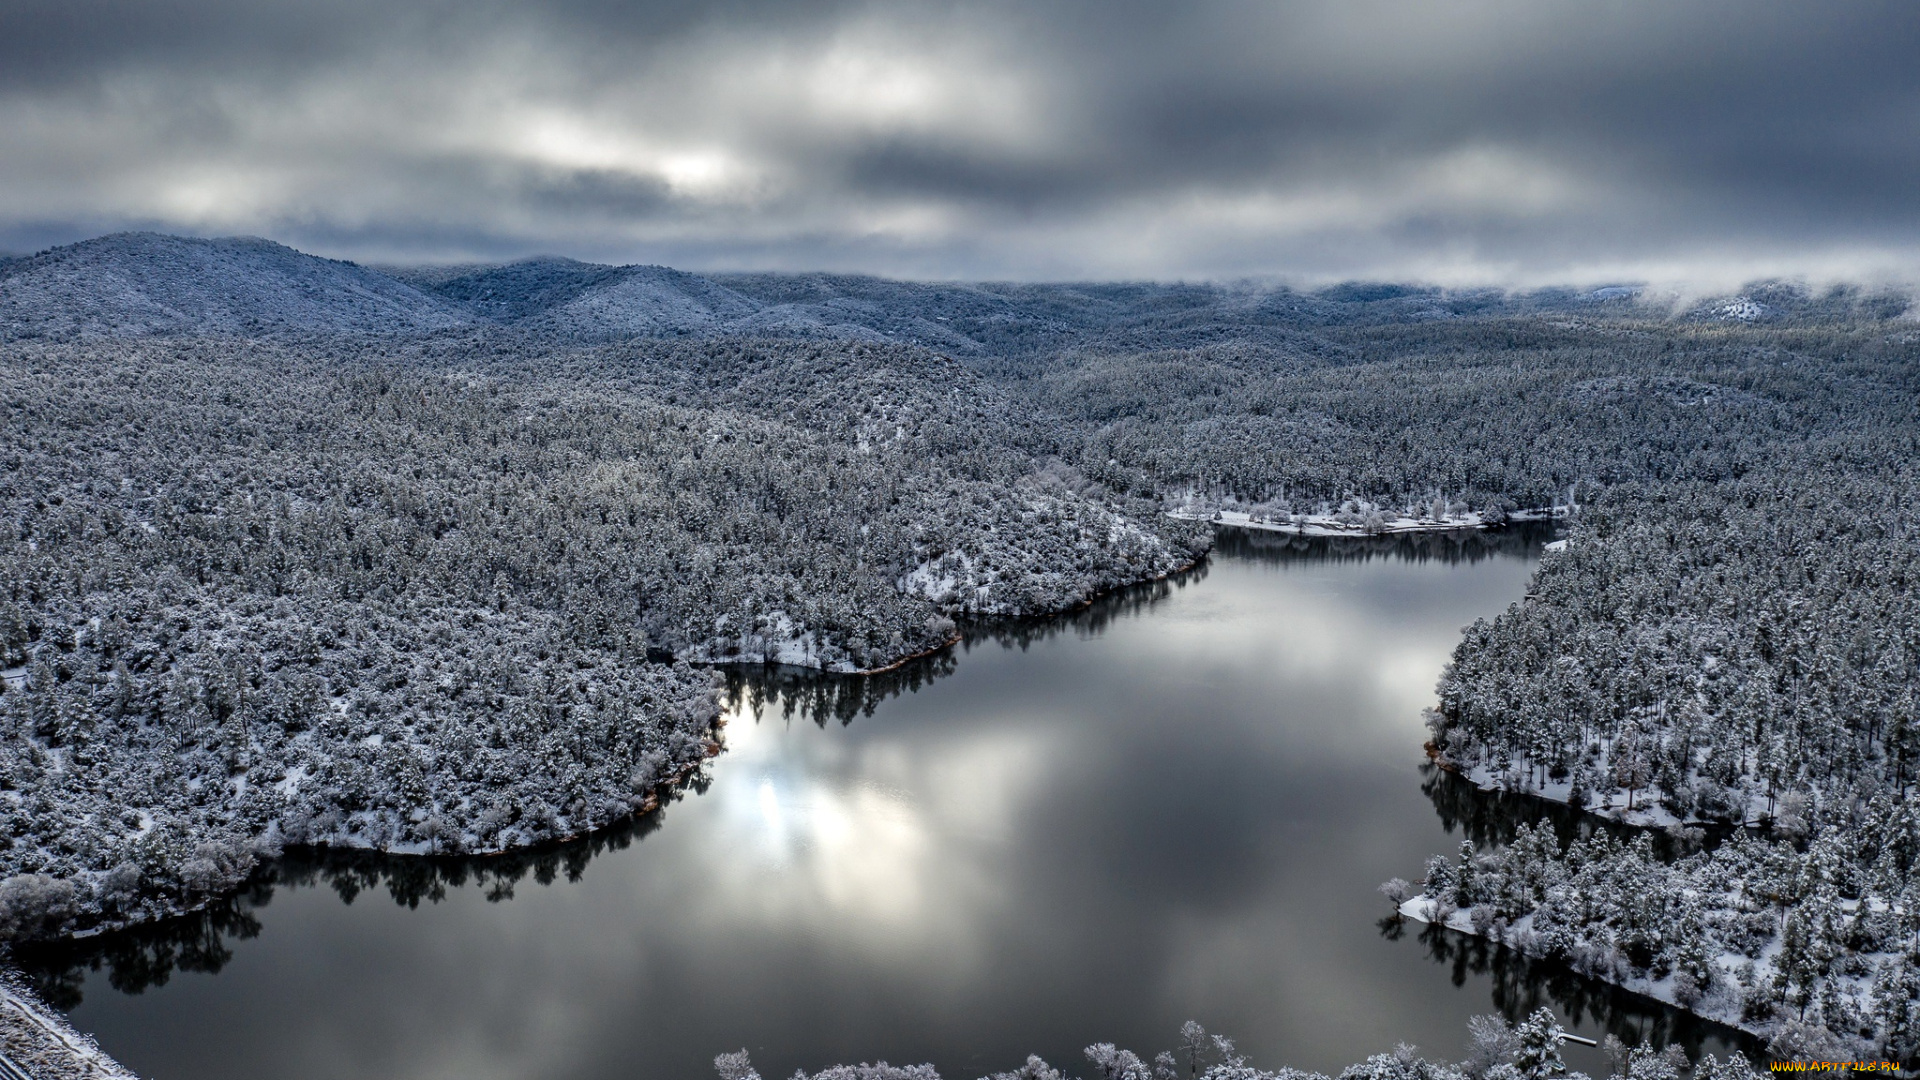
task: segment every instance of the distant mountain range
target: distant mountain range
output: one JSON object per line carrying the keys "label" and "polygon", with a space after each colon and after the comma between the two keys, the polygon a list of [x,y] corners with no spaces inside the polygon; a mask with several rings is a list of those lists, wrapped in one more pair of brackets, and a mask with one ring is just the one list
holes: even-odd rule
{"label": "distant mountain range", "polygon": [[[0,262],[0,340],[202,334],[269,336],[342,333],[405,335],[500,326],[559,343],[733,335],[880,340],[920,345],[954,355],[1016,355],[1075,346],[1186,348],[1224,342],[1312,350],[1315,327],[1549,313],[1668,316],[1631,287],[1513,293],[1350,282],[1314,292],[1241,284],[1086,284],[918,283],[836,274],[695,274],[658,266],[609,266],[542,257],[494,266],[375,268],[317,257],[259,238],[202,239],[123,232]],[[1693,307],[1688,317],[1740,321],[1800,318],[1889,318],[1906,309],[1908,298],[1843,290],[1817,297],[1789,286],[1765,285]]]}
{"label": "distant mountain range", "polygon": [[475,316],[458,305],[356,264],[315,257],[269,241],[251,238],[204,240],[132,232],[95,239],[0,264],[0,332],[10,337],[135,336],[155,334],[208,333],[242,335],[376,331],[414,333],[454,328],[472,322]]}

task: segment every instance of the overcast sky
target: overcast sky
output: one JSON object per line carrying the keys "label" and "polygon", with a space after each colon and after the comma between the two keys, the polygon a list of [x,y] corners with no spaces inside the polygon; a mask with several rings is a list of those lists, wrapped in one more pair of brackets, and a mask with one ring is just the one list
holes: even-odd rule
{"label": "overcast sky", "polygon": [[1920,276],[1920,0],[1852,3],[1375,0],[944,3],[303,0],[0,0],[0,249],[23,251],[123,228],[269,236],[315,252],[370,261],[496,259],[538,253],[696,268],[842,269],[941,278],[1275,277],[1305,282],[1356,277],[1501,284]]}

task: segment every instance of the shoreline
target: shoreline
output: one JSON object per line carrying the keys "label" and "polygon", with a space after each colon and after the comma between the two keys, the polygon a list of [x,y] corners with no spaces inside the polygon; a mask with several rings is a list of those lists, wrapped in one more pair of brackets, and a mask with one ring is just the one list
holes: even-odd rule
{"label": "shoreline", "polygon": [[[634,823],[659,810],[667,801],[661,793],[672,793],[687,784],[702,765],[724,752],[724,741],[718,736],[727,723],[725,713],[719,713],[710,725],[702,758],[670,773],[642,795],[628,813],[593,826],[522,843],[472,850],[421,849],[417,844],[386,846],[335,841],[288,844],[276,849],[277,854],[261,857],[243,880],[231,888],[203,894],[190,903],[175,903],[139,919],[104,919],[68,933],[19,943],[34,946],[58,945],[64,942],[78,942],[138,929],[199,914],[213,906],[246,892],[287,850],[330,851],[345,853],[371,853],[394,858],[440,859],[445,858],[483,860],[530,853],[571,844]],[[5,944],[0,944],[0,973],[7,969]],[[4,989],[4,976],[0,976],[0,989]]]}
{"label": "shoreline", "polygon": [[1464,768],[1441,752],[1431,739],[1421,746],[1428,759],[1437,767],[1487,793],[1524,796],[1542,803],[1566,808],[1606,823],[1646,830],[1666,830],[1676,828],[1692,828],[1760,831],[1767,828],[1771,820],[1765,814],[1753,815],[1751,804],[1742,820],[1676,816],[1655,797],[1629,809],[1619,787],[1600,793],[1607,800],[1604,806],[1575,807],[1570,800],[1572,785],[1567,781],[1549,782],[1542,786],[1507,786],[1502,777],[1483,766]]}
{"label": "shoreline", "polygon": [[137,1080],[137,1075],[106,1054],[91,1037],[73,1027],[61,1013],[46,1006],[10,972],[0,973],[0,1075],[33,1077],[37,1080]]}
{"label": "shoreline", "polygon": [[[934,656],[966,641],[970,630],[957,628],[944,640],[932,646],[905,654],[884,664],[862,669],[840,669],[824,664],[755,658],[746,654],[719,659],[705,659],[694,655],[674,656],[678,660],[714,669],[765,666],[798,668],[836,676],[862,677],[890,673],[915,661]],[[1190,560],[1168,569],[1095,591],[1069,605],[1047,611],[1029,613],[989,615],[967,619],[973,628],[1059,618],[1089,609],[1102,600],[1133,588],[1167,580],[1195,569],[1210,558],[1213,545],[1210,540],[1205,550]]]}
{"label": "shoreline", "polygon": [[1304,537],[1325,538],[1360,538],[1409,534],[1483,530],[1503,527],[1507,524],[1566,519],[1573,511],[1564,505],[1515,511],[1498,520],[1488,519],[1477,512],[1441,519],[1399,516],[1385,519],[1370,530],[1366,525],[1346,522],[1331,514],[1295,515],[1287,520],[1259,519],[1244,511],[1216,510],[1209,512],[1189,510],[1169,510],[1165,515],[1176,520],[1206,522],[1218,525]]}
{"label": "shoreline", "polygon": [[[522,854],[581,841],[594,835],[632,824],[664,807],[669,794],[685,786],[700,767],[723,754],[726,748],[721,733],[727,722],[726,712],[717,709],[709,726],[706,749],[702,758],[663,778],[636,801],[630,812],[589,827],[531,841],[478,850],[424,850],[416,844],[385,846],[325,840],[288,846],[318,851],[369,852],[397,858],[462,858],[485,859]],[[277,860],[277,853],[261,858],[245,879],[231,888],[205,894],[191,902],[173,903],[142,918],[102,920],[75,930],[32,942],[40,944],[87,940],[193,915],[245,891],[261,871]],[[1065,607],[1034,615],[996,616],[978,621],[981,626],[1066,616],[1089,608],[1103,598],[1192,570],[1209,558],[1211,543],[1206,551],[1176,567],[1096,592]],[[792,665],[834,676],[860,678],[889,673],[916,661],[940,654],[967,640],[968,632],[958,629],[933,647],[913,651],[875,668],[839,672],[820,665]],[[743,658],[714,661],[685,658],[685,662],[719,673],[720,669],[768,665],[766,661]],[[278,836],[273,828],[261,838]]]}
{"label": "shoreline", "polygon": [[1397,909],[1398,917],[1481,940],[1500,948],[1513,950],[1530,959],[1559,965],[1570,972],[1621,991],[1643,997],[1763,1042],[1769,1035],[1740,1018],[1739,1002],[1723,992],[1716,992],[1690,1005],[1678,1001],[1672,976],[1657,980],[1635,977],[1620,981],[1584,971],[1564,960],[1556,960],[1526,947],[1531,935],[1531,913],[1511,924],[1504,934],[1482,933],[1474,928],[1469,911],[1456,909],[1442,918],[1436,918],[1439,901],[1422,893],[1402,902]]}
{"label": "shoreline", "polygon": [[[1553,956],[1538,948],[1533,924],[1536,912],[1532,910],[1508,923],[1497,922],[1477,928],[1468,909],[1455,908],[1423,891],[1398,905],[1396,916],[1427,925],[1436,925],[1559,967],[1582,978],[1658,1002],[1689,1015],[1741,1033],[1763,1043],[1779,1031],[1778,1019],[1747,1020],[1744,1014],[1739,970],[1760,960],[1763,979],[1772,977],[1780,942],[1770,942],[1759,956],[1723,952],[1712,958],[1715,976],[1708,992],[1689,1003],[1681,1000],[1673,972],[1659,979],[1630,969],[1590,970],[1569,956]],[[1577,820],[1647,834],[1675,835],[1682,829],[1704,838],[1704,830],[1723,830],[1721,842],[1740,834],[1763,835],[1767,820],[1727,821],[1692,817],[1678,818],[1660,804],[1628,810],[1614,803],[1619,789],[1608,793],[1605,807],[1576,807],[1567,799],[1568,783],[1550,784],[1547,788],[1509,787],[1483,768],[1463,769],[1429,740],[1422,745],[1429,761],[1440,770],[1484,793],[1523,796],[1540,805],[1544,815],[1549,807],[1572,812]]]}

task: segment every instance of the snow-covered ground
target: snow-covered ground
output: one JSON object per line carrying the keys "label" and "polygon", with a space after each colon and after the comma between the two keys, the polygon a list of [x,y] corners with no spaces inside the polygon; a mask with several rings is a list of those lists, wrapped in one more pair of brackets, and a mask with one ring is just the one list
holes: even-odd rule
{"label": "snow-covered ground", "polygon": [[1772,313],[1772,309],[1748,297],[1740,296],[1718,308],[1714,313],[1716,317],[1722,320],[1749,322],[1763,318]]}
{"label": "snow-covered ground", "polygon": [[[1824,1047],[1847,1060],[1909,1044],[1911,1013],[1900,1001],[1920,1001],[1920,985],[1909,960],[1913,894],[1887,862],[1854,847],[1864,837],[1886,838],[1896,848],[1912,830],[1912,813],[1884,799],[1868,805],[1854,830],[1826,826],[1805,845],[1738,829],[1725,842],[1671,858],[1657,854],[1649,832],[1628,839],[1605,830],[1563,844],[1545,821],[1533,830],[1523,824],[1505,845],[1480,850],[1464,843],[1456,861],[1429,859],[1419,894],[1399,904],[1402,916],[1471,934],[1739,1029],[1791,1048]],[[1700,843],[1704,836],[1659,803],[1625,811],[1623,795],[1613,793],[1589,812],[1646,828],[1661,827],[1684,845]],[[1481,786],[1566,802],[1568,783],[1538,788],[1481,771],[1471,778]],[[1413,889],[1397,880],[1382,887],[1396,901]],[[1860,871],[1838,870],[1850,856],[1861,863]],[[1764,808],[1749,802],[1750,816]]]}
{"label": "snow-covered ground", "polygon": [[[1691,816],[1683,819],[1675,815],[1659,800],[1657,790],[1639,789],[1632,798],[1623,789],[1587,793],[1585,811],[1617,822],[1643,828],[1663,828],[1692,824],[1710,824],[1704,819]],[[1543,785],[1518,783],[1515,775],[1498,773],[1482,765],[1465,771],[1442,762],[1443,767],[1468,780],[1483,791],[1516,793],[1563,804],[1570,802],[1573,785],[1570,780],[1548,781]],[[1764,796],[1750,795],[1743,825],[1758,825],[1764,817]]]}
{"label": "snow-covered ground", "polygon": [[1354,521],[1336,514],[1299,514],[1267,517],[1236,510],[1211,510],[1179,508],[1168,512],[1169,516],[1181,520],[1210,521],[1216,524],[1309,537],[1350,537],[1485,529],[1509,522],[1533,521],[1563,518],[1569,513],[1563,506],[1512,512],[1502,521],[1494,521],[1475,511],[1436,517],[1400,514],[1390,517],[1383,515],[1372,521]]}
{"label": "snow-covered ground", "polygon": [[[1741,1017],[1741,1005],[1735,981],[1743,965],[1749,963],[1748,958],[1732,953],[1721,953],[1713,962],[1722,977],[1707,995],[1690,1003],[1682,1003],[1675,991],[1674,975],[1655,980],[1641,974],[1618,972],[1601,974],[1602,978],[1629,991],[1674,1006],[1716,1022],[1763,1038],[1766,1032]],[[1449,930],[1490,940],[1538,956],[1538,950],[1528,948],[1537,940],[1532,928],[1533,915],[1525,916],[1506,927],[1503,934],[1489,925],[1484,931],[1475,927],[1470,911],[1452,910],[1440,918],[1439,902],[1423,893],[1400,904],[1400,916],[1424,924],[1439,923]],[[1759,963],[1771,972],[1771,961],[1781,946],[1776,938]]]}
{"label": "snow-covered ground", "polygon": [[101,1051],[94,1041],[73,1028],[64,1018],[37,1000],[11,972],[0,975],[0,1052],[9,1063],[35,1080],[136,1080],[135,1075]]}
{"label": "snow-covered ground", "polygon": [[722,615],[712,639],[676,653],[676,658],[699,664],[715,666],[771,664],[815,669],[835,674],[866,675],[895,669],[914,659],[928,655],[958,642],[961,636],[951,630],[951,620],[942,620],[935,628],[946,634],[932,647],[894,657],[879,666],[861,668],[854,663],[844,649],[833,646],[825,636],[805,629],[784,611],[765,617],[761,628],[745,632],[731,631]]}

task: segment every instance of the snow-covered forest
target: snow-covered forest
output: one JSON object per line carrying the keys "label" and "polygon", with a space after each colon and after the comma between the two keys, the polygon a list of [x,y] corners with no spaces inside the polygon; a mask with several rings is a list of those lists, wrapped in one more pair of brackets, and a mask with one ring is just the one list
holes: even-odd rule
{"label": "snow-covered forest", "polygon": [[[1478,1016],[1468,1021],[1468,1056],[1458,1064],[1422,1056],[1417,1048],[1404,1044],[1340,1071],[1337,1080],[1588,1080],[1587,1074],[1569,1069],[1562,1053],[1565,1033],[1550,1010],[1540,1009],[1516,1024],[1496,1016]],[[1180,1028],[1178,1046],[1147,1057],[1108,1042],[1085,1047],[1090,1080],[1326,1080],[1324,1074],[1283,1067],[1270,1071],[1252,1064],[1229,1037],[1208,1033],[1201,1024],[1190,1020]],[[1632,1080],[1679,1080],[1684,1074],[1696,1080],[1756,1080],[1761,1075],[1738,1050],[1723,1060],[1710,1055],[1695,1065],[1678,1052],[1626,1046],[1609,1036],[1605,1049],[1615,1075]],[[811,1080],[941,1080],[931,1064],[898,1066],[880,1063],[831,1066],[812,1074]],[[1072,1075],[1031,1054],[1020,1068],[994,1074],[986,1080],[1065,1080]],[[717,1056],[714,1063],[720,1080],[761,1080],[745,1049]],[[810,1080],[803,1071],[794,1080]]]}
{"label": "snow-covered forest", "polygon": [[0,384],[9,410],[0,618],[10,682],[0,705],[7,727],[6,929],[20,937],[146,917],[234,886],[277,843],[326,843],[421,851],[493,851],[595,829],[648,804],[654,790],[709,754],[716,701],[708,662],[777,660],[839,670],[876,668],[951,640],[955,616],[1051,611],[1190,563],[1202,548],[1195,529],[1148,513],[1126,517],[1057,464],[1036,459],[1001,395],[936,357],[885,346],[746,345],[554,358],[548,371],[459,346],[399,356],[332,343],[292,346],[200,339],[14,348]]}
{"label": "snow-covered forest", "polygon": [[[773,660],[836,672],[872,671],[951,642],[962,622],[1055,612],[1188,566],[1208,549],[1209,529],[1171,514],[1496,523],[1517,510],[1578,506],[1568,539],[1506,616],[1469,629],[1442,683],[1433,752],[1474,780],[1681,832],[1715,823],[1764,829],[1673,861],[1625,841],[1548,851],[1540,834],[1430,870],[1427,899],[1457,908],[1454,921],[1765,1032],[1913,1053],[1913,1019],[1891,1006],[1920,968],[1913,931],[1920,667],[1912,513],[1920,503],[1920,333],[1898,297],[1771,287],[1686,310],[1655,308],[1622,291],[1520,295],[1374,287],[916,285],[820,275],[699,275],[552,261],[390,275],[257,242],[119,236],[0,265],[0,501],[8,528],[0,537],[0,932],[21,939],[144,920],[229,891],[284,843],[416,852],[494,852],[584,833],[642,811],[716,749],[722,665]],[[873,699],[818,684],[812,712],[844,717]]]}
{"label": "snow-covered forest", "polygon": [[1543,830],[1494,855],[1429,872],[1428,893],[1464,925],[1772,1037],[1908,1058],[1920,1053],[1920,944],[1916,862],[1920,860],[1920,713],[1920,582],[1917,578],[1915,372],[1909,353],[1855,347],[1822,365],[1787,357],[1765,399],[1784,411],[1776,427],[1727,418],[1739,456],[1723,468],[1604,486],[1581,511],[1562,549],[1549,553],[1526,598],[1498,619],[1469,627],[1442,681],[1432,725],[1439,760],[1485,786],[1532,793],[1621,821],[1670,829],[1685,845],[1737,828],[1731,841],[1668,866],[1647,848],[1552,845]]}

